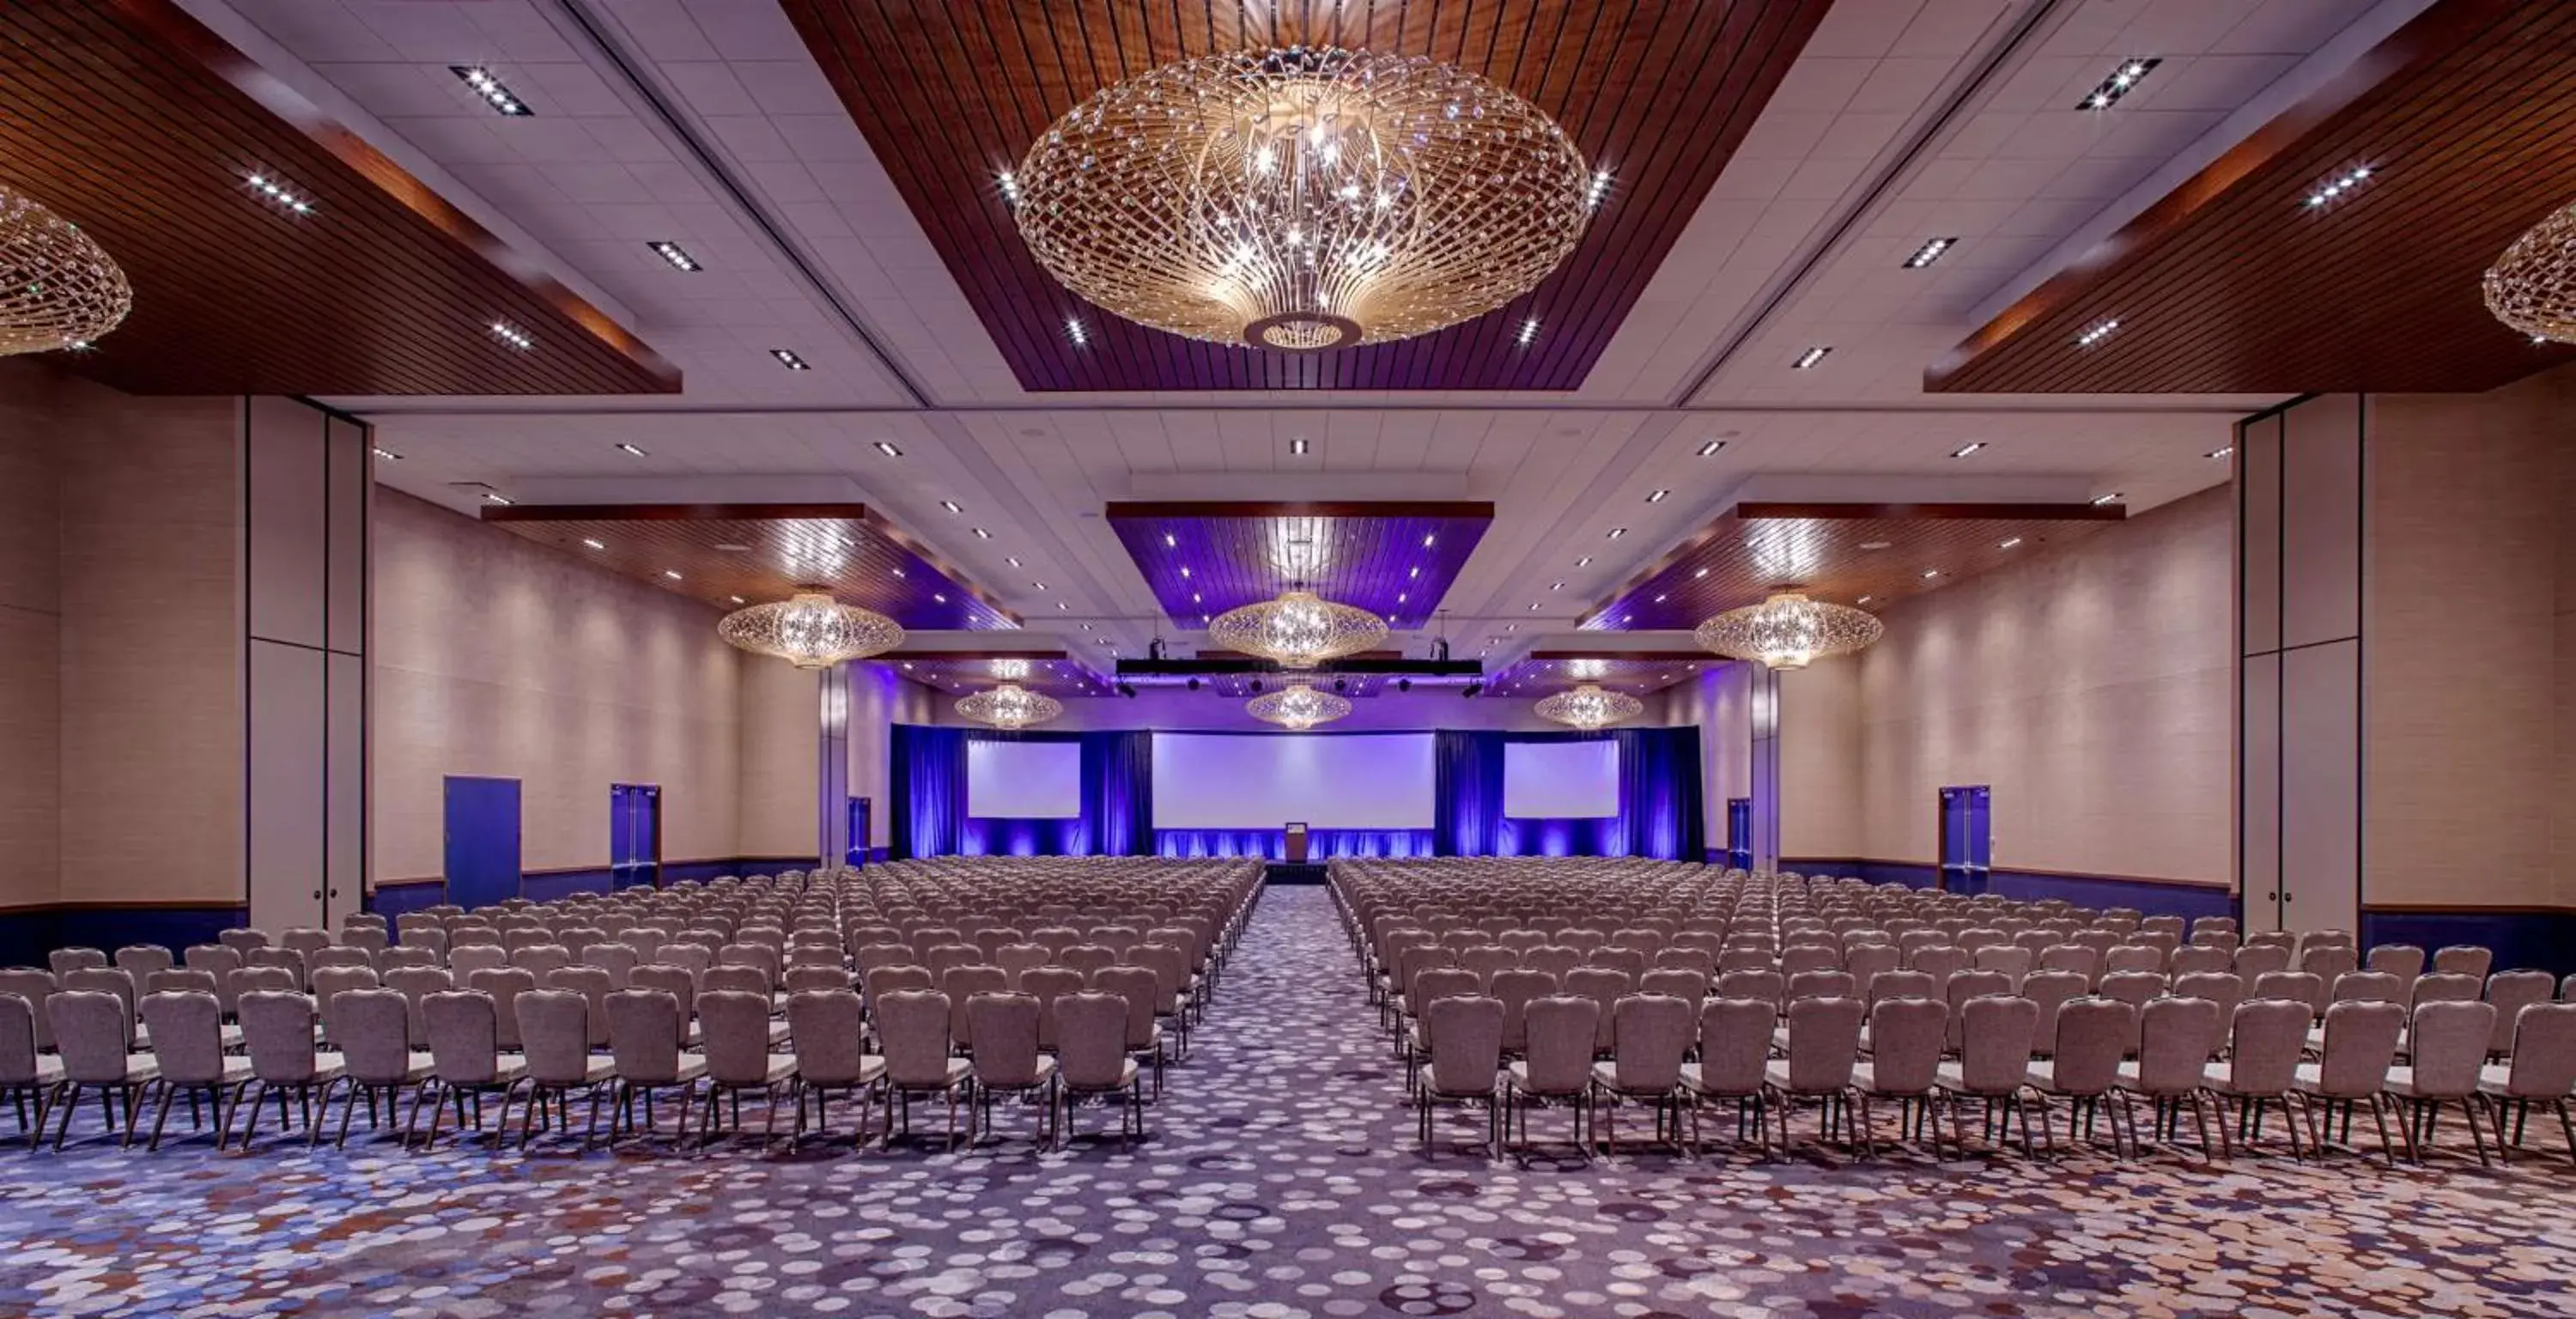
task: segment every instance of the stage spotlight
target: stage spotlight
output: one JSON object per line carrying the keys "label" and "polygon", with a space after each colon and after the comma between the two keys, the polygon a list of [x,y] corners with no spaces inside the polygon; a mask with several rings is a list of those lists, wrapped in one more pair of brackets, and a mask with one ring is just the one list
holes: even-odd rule
{"label": "stage spotlight", "polygon": [[1259,679],[1251,679],[1248,685],[1249,691],[1253,694],[1258,694],[1262,691],[1263,685]]}
{"label": "stage spotlight", "polygon": [[1348,683],[1346,679],[1337,678],[1334,682],[1333,687],[1336,692],[1343,692],[1348,690]]}
{"label": "stage spotlight", "polygon": [[1200,690],[1202,684],[1199,678],[1193,677],[1187,680],[1186,685],[1187,690],[1194,692]]}
{"label": "stage spotlight", "polygon": [[1465,698],[1472,699],[1479,695],[1485,686],[1482,682],[1476,682],[1468,685],[1461,694]]}
{"label": "stage spotlight", "polygon": [[1139,694],[1137,689],[1130,684],[1122,682],[1117,685],[1117,690],[1120,695],[1130,699],[1136,698]]}
{"label": "stage spotlight", "polygon": [[1410,692],[1412,685],[1409,678],[1403,678],[1399,680],[1397,685],[1400,692]]}

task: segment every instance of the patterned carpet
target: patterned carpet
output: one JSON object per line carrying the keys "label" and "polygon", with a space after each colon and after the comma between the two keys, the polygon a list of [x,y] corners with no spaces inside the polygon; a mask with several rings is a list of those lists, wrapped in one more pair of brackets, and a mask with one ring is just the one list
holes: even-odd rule
{"label": "patterned carpet", "polygon": [[[204,1137],[129,1155],[98,1138],[93,1107],[65,1154],[0,1153],[0,1315],[497,1315],[1350,1316],[1384,1315],[1673,1316],[2565,1316],[2576,1308],[2576,1179],[2561,1156],[2489,1172],[2447,1149],[2432,1171],[2391,1171],[2345,1153],[2302,1167],[2277,1154],[2214,1168],[2170,1152],[2123,1164],[2100,1155],[1931,1161],[1904,1151],[1865,1165],[1811,1155],[1765,1164],[1743,1153],[1494,1162],[1459,1145],[1428,1161],[1323,890],[1288,888],[1267,893],[1189,1062],[1150,1116],[1154,1137],[1122,1155],[1110,1115],[1086,1110],[1083,1129],[1113,1136],[1039,1155],[1022,1112],[974,1152],[851,1152],[841,1143],[767,1157],[738,1144],[692,1160],[661,1151],[501,1153],[446,1143],[426,1157],[354,1139],[344,1154],[271,1138],[251,1155],[214,1154]],[[1443,1129],[1460,1142],[1481,1135],[1481,1117]],[[1542,1114],[1536,1133],[1561,1137],[1563,1114]]]}

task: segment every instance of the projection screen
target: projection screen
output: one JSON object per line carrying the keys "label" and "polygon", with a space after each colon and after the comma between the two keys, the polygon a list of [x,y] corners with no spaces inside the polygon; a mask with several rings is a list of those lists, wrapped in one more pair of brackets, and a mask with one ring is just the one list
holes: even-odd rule
{"label": "projection screen", "polygon": [[1619,814],[1620,749],[1614,740],[1562,742],[1507,742],[1504,751],[1504,815],[1509,818],[1552,819],[1613,817]]}
{"label": "projection screen", "polygon": [[1153,822],[1157,829],[1275,829],[1289,821],[1302,821],[1317,829],[1424,829],[1434,827],[1434,738],[1428,733],[1380,735],[1199,735],[1158,732],[1153,737]]}
{"label": "projection screen", "polygon": [[1081,814],[1081,745],[1077,742],[1010,742],[971,740],[967,741],[968,816],[1005,819],[1078,818]]}

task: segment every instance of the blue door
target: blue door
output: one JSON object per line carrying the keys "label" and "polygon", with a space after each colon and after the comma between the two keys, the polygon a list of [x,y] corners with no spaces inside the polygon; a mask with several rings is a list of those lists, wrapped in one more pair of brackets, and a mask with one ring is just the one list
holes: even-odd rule
{"label": "blue door", "polygon": [[852,866],[864,866],[868,860],[872,833],[872,798],[853,796],[847,798],[847,844],[843,863]]}
{"label": "blue door", "polygon": [[1733,868],[1750,869],[1752,862],[1752,844],[1751,797],[1728,798],[1726,811],[1727,864]]}
{"label": "blue door", "polygon": [[1965,785],[1940,788],[1940,887],[1953,892],[1975,894],[1987,891],[1991,868],[1991,789],[1987,785]]}
{"label": "blue door", "polygon": [[451,776],[444,780],[444,872],[449,902],[469,908],[487,906],[521,896],[521,785],[517,779]]}
{"label": "blue door", "polygon": [[611,787],[610,820],[611,890],[658,885],[661,848],[658,785],[616,784]]}

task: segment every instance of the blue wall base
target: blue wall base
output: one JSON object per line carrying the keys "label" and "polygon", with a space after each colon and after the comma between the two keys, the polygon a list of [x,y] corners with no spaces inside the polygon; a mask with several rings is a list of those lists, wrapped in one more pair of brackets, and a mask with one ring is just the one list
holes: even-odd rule
{"label": "blue wall base", "polygon": [[[665,862],[660,880],[666,885],[686,881],[704,882],[721,875],[772,876],[788,870],[813,870],[819,862],[812,858],[745,857]],[[554,901],[578,893],[610,893],[614,875],[610,866],[529,872],[521,877],[520,895],[532,901]],[[366,909],[393,917],[447,901],[444,882],[432,881],[383,886],[369,892]]]}
{"label": "blue wall base", "polygon": [[159,944],[178,954],[189,946],[215,942],[217,931],[242,925],[248,915],[245,906],[208,905],[203,907],[133,906],[62,906],[19,909],[0,913],[0,966],[45,966],[48,952],[61,947],[94,947],[111,953],[118,947],[134,944]]}
{"label": "blue wall base", "polygon": [[2444,946],[2460,944],[2485,946],[2494,952],[2493,970],[2542,969],[2562,977],[2576,972],[2576,911],[2545,909],[2458,909],[2363,910],[2359,935],[2365,947],[2388,943],[2414,944],[2429,953]]}
{"label": "blue wall base", "polygon": [[[2147,915],[2174,915],[2190,919],[2235,916],[2237,908],[2235,893],[2226,887],[2125,879],[2115,877],[1995,868],[1978,887],[1952,889],[1966,894],[1990,893],[2022,901],[2063,900],[2088,909],[2133,908]],[[1936,865],[1862,858],[1783,858],[1780,868],[1810,875],[1853,876],[1875,884],[1901,884],[1913,889],[1936,888],[1940,874]]]}

